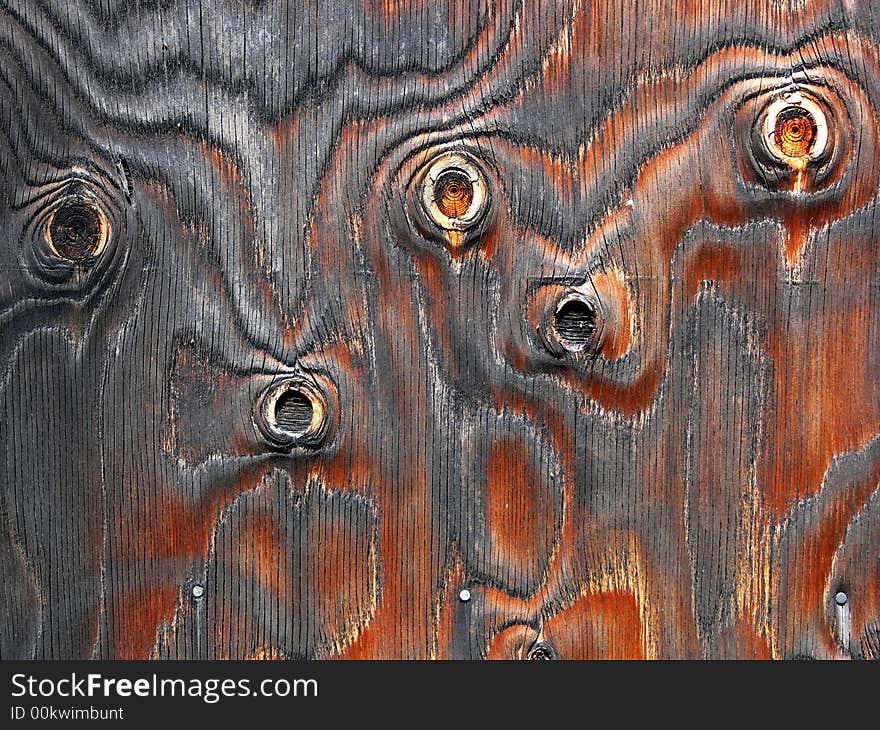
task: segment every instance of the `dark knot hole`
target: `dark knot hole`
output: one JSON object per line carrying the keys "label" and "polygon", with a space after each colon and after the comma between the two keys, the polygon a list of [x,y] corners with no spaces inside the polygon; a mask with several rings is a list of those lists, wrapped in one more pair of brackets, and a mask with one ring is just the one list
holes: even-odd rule
{"label": "dark knot hole", "polygon": [[569,298],[558,307],[554,317],[554,328],[562,344],[571,349],[581,349],[591,342],[597,329],[598,321],[598,315],[596,307],[592,302],[579,298]]}
{"label": "dark knot hole", "polygon": [[275,403],[273,418],[277,429],[293,436],[299,436],[309,432],[313,418],[314,407],[311,399],[302,391],[294,389],[287,389],[280,395]]}
{"label": "dark knot hole", "polygon": [[106,225],[100,212],[89,202],[81,200],[74,200],[63,203],[53,214],[48,226],[49,242],[59,257],[75,262],[80,262],[96,255],[101,245],[105,233],[104,229]]}

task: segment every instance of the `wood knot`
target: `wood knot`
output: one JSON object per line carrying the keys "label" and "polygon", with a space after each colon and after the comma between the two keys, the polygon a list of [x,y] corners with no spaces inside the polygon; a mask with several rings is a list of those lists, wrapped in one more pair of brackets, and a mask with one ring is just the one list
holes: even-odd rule
{"label": "wood knot", "polygon": [[556,653],[552,645],[546,641],[537,641],[529,650],[527,656],[527,660],[544,661],[548,661],[557,659]]}
{"label": "wood knot", "polygon": [[289,448],[295,446],[315,447],[322,443],[327,433],[328,413],[327,401],[321,389],[313,382],[297,378],[291,378],[272,384],[259,398],[256,411],[256,421],[260,430],[270,443],[281,448]]}
{"label": "wood knot", "polygon": [[105,214],[90,200],[78,197],[63,200],[57,208],[50,213],[46,226],[45,237],[52,253],[59,258],[75,263],[85,263],[101,254],[107,243],[110,233],[110,224]]}
{"label": "wood knot", "polygon": [[817,102],[801,92],[792,92],[785,95],[770,104],[764,115],[763,134],[767,149],[774,159],[798,171],[802,170],[812,161],[822,156],[826,149],[829,131],[827,117]]}
{"label": "wood knot", "polygon": [[434,202],[442,213],[449,218],[459,218],[465,215],[473,202],[474,192],[474,186],[472,182],[463,172],[454,169],[445,171],[440,175],[434,186]]}
{"label": "wood knot", "polygon": [[556,363],[567,367],[579,364],[586,365],[596,357],[617,361],[631,354],[635,346],[636,318],[635,302],[622,272],[609,265],[605,271],[597,271],[574,280],[567,277],[554,280],[541,280],[527,292],[525,304],[525,317],[530,343],[552,356]]}
{"label": "wood knot", "polygon": [[790,106],[782,110],[777,116],[772,137],[776,146],[784,156],[795,158],[801,158],[809,155],[815,142],[817,134],[817,123],[811,114],[805,109],[795,106]]}
{"label": "wood knot", "polygon": [[585,349],[593,342],[598,328],[598,308],[596,303],[579,293],[565,295],[558,303],[553,319],[553,329],[557,338],[562,346],[568,351],[579,352]]}
{"label": "wood knot", "polygon": [[277,427],[285,432],[293,434],[305,434],[311,426],[315,413],[315,407],[311,399],[302,390],[288,389],[281,393],[275,402],[274,420]]}
{"label": "wood knot", "polygon": [[448,152],[439,155],[430,162],[423,177],[421,198],[424,209],[431,221],[445,231],[464,231],[479,223],[487,210],[489,197],[487,184],[483,173],[474,159],[465,153]]}

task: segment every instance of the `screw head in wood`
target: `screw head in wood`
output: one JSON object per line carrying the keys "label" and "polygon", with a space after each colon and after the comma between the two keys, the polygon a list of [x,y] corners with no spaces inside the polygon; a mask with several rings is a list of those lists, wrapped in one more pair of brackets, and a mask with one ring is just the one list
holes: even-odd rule
{"label": "screw head in wood", "polygon": [[843,591],[838,591],[835,596],[835,603],[839,606],[845,606],[848,602],[848,595]]}
{"label": "screw head in wood", "polygon": [[462,588],[459,593],[459,599],[463,602],[467,602],[471,600],[471,591],[466,588]]}
{"label": "screw head in wood", "polygon": [[204,593],[204,587],[200,584],[194,584],[191,591],[193,598],[197,600],[203,597]]}

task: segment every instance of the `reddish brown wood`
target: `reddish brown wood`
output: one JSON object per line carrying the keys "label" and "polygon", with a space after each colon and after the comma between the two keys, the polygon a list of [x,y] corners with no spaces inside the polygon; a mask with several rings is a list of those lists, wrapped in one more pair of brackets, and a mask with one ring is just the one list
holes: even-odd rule
{"label": "reddish brown wood", "polygon": [[880,658],[880,244],[876,212],[880,170],[880,5],[836,0],[497,0],[139,3],[2,0],[0,83],[0,579],[0,657],[193,658]]}

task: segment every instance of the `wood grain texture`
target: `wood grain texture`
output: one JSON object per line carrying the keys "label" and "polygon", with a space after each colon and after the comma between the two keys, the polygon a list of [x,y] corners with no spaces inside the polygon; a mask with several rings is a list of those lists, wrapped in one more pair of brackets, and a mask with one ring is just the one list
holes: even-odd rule
{"label": "wood grain texture", "polygon": [[425,0],[226,1],[0,0],[0,603],[0,658],[880,658],[880,222],[880,4],[850,0]]}

